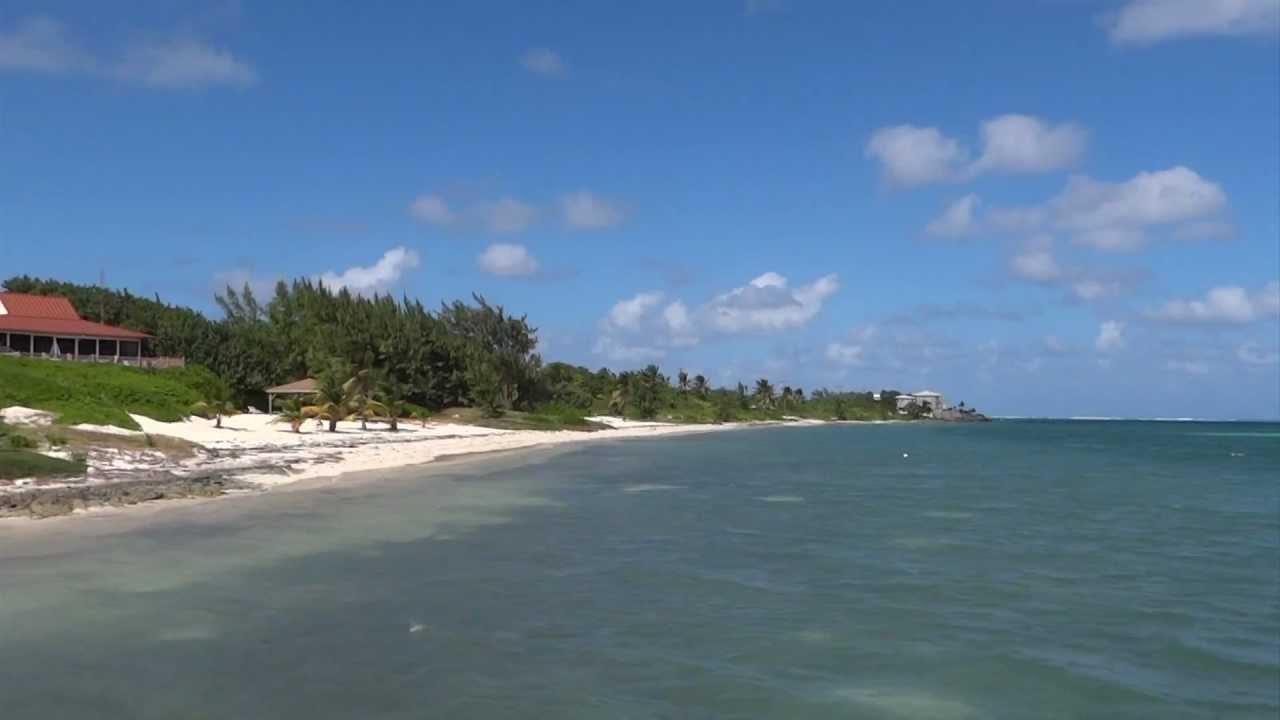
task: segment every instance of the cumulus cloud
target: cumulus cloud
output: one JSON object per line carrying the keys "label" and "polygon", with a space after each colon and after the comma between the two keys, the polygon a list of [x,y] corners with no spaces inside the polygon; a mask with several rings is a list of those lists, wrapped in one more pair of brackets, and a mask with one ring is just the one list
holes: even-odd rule
{"label": "cumulus cloud", "polygon": [[436,194],[423,194],[416,197],[410,205],[409,212],[412,217],[421,222],[438,225],[450,225],[458,218],[444,198]]}
{"label": "cumulus cloud", "polygon": [[631,298],[620,301],[614,304],[605,320],[608,329],[634,330],[638,329],[641,322],[650,311],[662,302],[664,295],[659,291],[639,293]]}
{"label": "cumulus cloud", "polygon": [[569,227],[581,229],[602,229],[618,225],[623,219],[623,211],[596,195],[585,190],[564,195],[560,202],[563,220]]}
{"label": "cumulus cloud", "polygon": [[1051,237],[1041,235],[1028,241],[1009,261],[1009,268],[1012,275],[1017,278],[1043,284],[1055,282],[1061,278],[1063,273],[1053,254]]}
{"label": "cumulus cloud", "polygon": [[1144,243],[1143,231],[1148,227],[1200,220],[1214,216],[1226,206],[1226,195],[1216,183],[1206,180],[1189,168],[1178,166],[1163,171],[1142,172],[1129,180],[1119,183],[1100,182],[1083,176],[1073,176],[1063,191],[1049,203],[1058,226],[1077,232],[1075,241],[1104,250],[1130,250]]}
{"label": "cumulus cloud", "polygon": [[1055,255],[1052,236],[1041,234],[1023,243],[1008,260],[1008,272],[1013,278],[1041,285],[1062,289],[1069,301],[1095,302],[1120,295],[1130,290],[1142,281],[1141,273],[1127,272],[1103,272],[1079,266],[1062,266]]}
{"label": "cumulus cloud", "polygon": [[196,39],[184,38],[136,45],[127,49],[123,57],[111,69],[112,74],[125,81],[160,89],[194,89],[220,85],[236,87],[250,87],[258,82],[258,75],[251,66],[225,49],[218,49]]}
{"label": "cumulus cloud", "polygon": [[559,54],[549,48],[534,48],[523,54],[520,59],[520,63],[527,70],[536,74],[546,76],[553,76],[563,74],[568,68]]}
{"label": "cumulus cloud", "polygon": [[718,294],[699,306],[691,306],[679,299],[668,299],[662,291],[642,292],[614,304],[599,323],[600,340],[596,346],[598,353],[617,356],[656,357],[655,351],[697,345],[707,336],[774,333],[801,327],[816,317],[825,302],[839,287],[836,276],[828,275],[805,285],[793,286],[780,274],[768,272],[740,287]]}
{"label": "cumulus cloud", "polygon": [[1082,156],[1087,142],[1087,132],[1072,123],[1053,125],[1037,117],[1019,114],[1006,114],[984,121],[980,129],[981,153],[972,161],[972,153],[962,143],[934,127],[923,127],[906,124],[881,128],[874,131],[865,148],[866,155],[880,162],[884,181],[899,187],[909,187],[931,183],[966,180],[988,173],[1041,173],[1072,166]]}
{"label": "cumulus cloud", "polygon": [[1280,27],[1280,0],[1130,0],[1124,7],[1103,19],[1111,40],[1118,44],[1147,45],[1174,38],[1194,36],[1229,36],[1274,35]]}
{"label": "cumulus cloud", "polygon": [[1227,196],[1220,186],[1182,165],[1164,170],[1140,173],[1123,182],[1103,182],[1084,176],[1072,176],[1062,191],[1042,205],[1018,208],[996,208],[987,214],[986,223],[994,229],[1019,232],[1044,227],[1069,233],[1075,243],[1110,252],[1132,251],[1145,246],[1150,229],[1163,226],[1172,227],[1176,236],[1186,238],[1202,238],[1221,232],[1223,222],[1220,217],[1227,204]]}
{"label": "cumulus cloud", "polygon": [[1071,166],[1082,156],[1087,142],[1087,134],[1083,128],[1071,123],[1065,123],[1054,126],[1036,117],[1018,114],[1005,114],[984,122],[981,129],[983,152],[969,170],[969,174],[974,175],[990,171],[1013,173],[1040,173]]}
{"label": "cumulus cloud", "polygon": [[1098,335],[1095,340],[1095,348],[1100,352],[1110,352],[1122,349],[1125,345],[1125,323],[1118,321],[1105,321],[1100,324]]}
{"label": "cumulus cloud", "polygon": [[368,294],[387,290],[397,284],[405,274],[419,266],[419,256],[415,251],[402,246],[398,246],[389,250],[373,265],[365,267],[355,266],[339,272],[331,271],[322,274],[316,278],[328,287],[335,289],[345,288],[357,294]]}
{"label": "cumulus cloud", "polygon": [[529,276],[537,273],[540,265],[525,246],[517,244],[496,243],[489,246],[477,259],[478,265],[487,273],[500,276]]}
{"label": "cumulus cloud", "polygon": [[951,202],[939,217],[930,222],[925,229],[925,234],[936,237],[960,237],[971,234],[975,229],[975,210],[980,202],[979,195],[971,193]]}
{"label": "cumulus cloud", "polygon": [[955,140],[947,137],[936,128],[904,125],[876,129],[865,147],[866,156],[879,160],[882,168],[882,176],[886,182],[901,187],[907,187],[957,179],[961,168],[968,158],[968,152]]}
{"label": "cumulus cloud", "polygon": [[536,206],[506,195],[496,200],[472,202],[459,208],[443,195],[436,193],[423,193],[414,198],[408,209],[410,216],[419,222],[439,226],[478,228],[501,234],[513,234],[523,232],[537,221],[540,212]]}
{"label": "cumulus cloud", "polygon": [[157,89],[188,90],[217,86],[248,87],[258,83],[258,74],[249,63],[230,52],[189,36],[159,37],[127,44],[117,57],[97,56],[77,43],[61,23],[51,18],[36,16],[20,20],[11,31],[0,31],[0,70],[56,74],[78,73],[108,77],[124,82]]}
{"label": "cumulus cloud", "polygon": [[791,288],[786,278],[770,271],[754,279],[746,285],[716,296],[704,309],[707,321],[718,332],[729,334],[778,331],[801,326],[813,319],[821,309],[825,301],[839,289],[838,277],[833,274],[824,276],[810,284]]}
{"label": "cumulus cloud", "polygon": [[1203,298],[1170,300],[1160,307],[1148,313],[1151,318],[1170,322],[1214,324],[1245,324],[1258,320],[1280,316],[1280,282],[1272,282],[1253,293],[1239,286],[1216,287],[1208,291]]}

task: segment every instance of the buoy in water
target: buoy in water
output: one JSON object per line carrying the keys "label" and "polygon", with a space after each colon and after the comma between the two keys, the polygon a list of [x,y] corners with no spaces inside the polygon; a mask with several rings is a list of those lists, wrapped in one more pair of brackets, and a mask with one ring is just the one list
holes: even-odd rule
{"label": "buoy in water", "polygon": [[903,458],[908,458],[909,456],[909,454],[904,452],[902,455]]}

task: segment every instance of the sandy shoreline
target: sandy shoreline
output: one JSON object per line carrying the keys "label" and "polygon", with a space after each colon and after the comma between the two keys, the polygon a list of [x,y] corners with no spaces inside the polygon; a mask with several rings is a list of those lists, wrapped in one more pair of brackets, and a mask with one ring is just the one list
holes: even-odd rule
{"label": "sandy shoreline", "polygon": [[[178,482],[187,478],[221,478],[236,484],[235,492],[211,498],[164,497],[115,509],[115,503],[88,503],[88,507],[77,507],[70,517],[83,517],[205,501],[224,497],[290,488],[299,489],[343,481],[344,477],[415,467],[447,460],[495,455],[538,448],[567,447],[603,441],[692,435],[771,425],[780,423],[689,425],[631,421],[610,417],[593,418],[611,429],[592,432],[570,431],[508,430],[438,422],[402,424],[396,433],[379,423],[370,423],[368,430],[361,430],[358,422],[341,422],[333,433],[309,423],[296,434],[285,424],[276,423],[267,415],[248,414],[224,418],[220,429],[212,421],[196,418],[170,424],[134,415],[142,431],[110,430],[110,435],[165,436],[194,444],[193,456],[180,460],[170,459],[157,450],[128,450],[105,448],[90,454],[90,474],[83,482],[20,484],[0,490],[0,500],[5,492],[116,488],[144,477],[166,477]],[[80,426],[78,431],[102,433],[100,428]],[[20,516],[3,518],[13,523],[29,519]],[[823,423],[808,421],[784,425],[799,426]]]}

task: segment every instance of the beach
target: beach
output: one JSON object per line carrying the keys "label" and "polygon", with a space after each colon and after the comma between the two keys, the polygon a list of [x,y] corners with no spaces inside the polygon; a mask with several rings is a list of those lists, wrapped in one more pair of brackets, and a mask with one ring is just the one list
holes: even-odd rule
{"label": "beach", "polygon": [[[384,422],[369,422],[364,430],[357,421],[339,421],[335,432],[308,421],[296,432],[270,415],[255,413],[223,417],[219,428],[214,421],[195,417],[179,422],[162,422],[139,415],[132,416],[142,430],[133,431],[107,426],[80,425],[70,428],[96,444],[88,450],[89,472],[85,478],[36,483],[21,480],[0,491],[0,502],[8,494],[21,492],[34,499],[33,507],[10,507],[7,515],[41,517],[84,512],[102,505],[134,505],[144,502],[265,491],[306,482],[340,481],[341,476],[410,467],[455,457],[631,439],[656,438],[720,432],[749,427],[750,423],[684,424],[638,421],[608,416],[589,418],[606,429],[592,431],[560,430],[510,430],[458,423],[402,421],[394,432]],[[7,421],[48,425],[48,414],[21,408],[5,408]],[[183,457],[150,446],[163,437],[184,442]],[[145,439],[148,446],[131,448],[119,446],[119,438]],[[34,497],[36,492],[58,498],[51,503]],[[122,494],[114,490],[126,490],[141,483],[142,491]],[[56,496],[61,489],[75,494],[66,498]],[[785,423],[798,426],[811,422]]]}

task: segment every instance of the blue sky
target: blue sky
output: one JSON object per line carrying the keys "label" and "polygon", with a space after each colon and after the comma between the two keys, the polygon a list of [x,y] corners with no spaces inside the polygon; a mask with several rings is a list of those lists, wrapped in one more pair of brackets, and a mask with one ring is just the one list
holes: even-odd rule
{"label": "blue sky", "polygon": [[1081,0],[867,3],[760,0],[687,3],[463,2],[350,9],[349,3],[139,2],[128,5],[10,0],[0,13],[0,271],[108,284],[213,312],[212,294],[227,282],[267,287],[279,277],[316,276],[363,292],[400,291],[432,303],[477,292],[528,315],[540,329],[545,357],[589,365],[683,367],[725,384],[767,375],[779,386],[932,389],[998,414],[1280,417],[1280,57],[1280,0]]}

